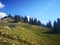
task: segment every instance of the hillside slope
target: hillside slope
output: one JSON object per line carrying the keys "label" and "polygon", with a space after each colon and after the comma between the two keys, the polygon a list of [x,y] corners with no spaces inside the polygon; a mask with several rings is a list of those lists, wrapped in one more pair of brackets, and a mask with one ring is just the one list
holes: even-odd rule
{"label": "hillside slope", "polygon": [[44,33],[51,30],[51,29],[45,27],[32,25],[26,23],[22,23],[20,22],[18,23],[6,23],[2,24],[4,25],[0,24],[0,45],[60,45],[60,34],[50,34]]}

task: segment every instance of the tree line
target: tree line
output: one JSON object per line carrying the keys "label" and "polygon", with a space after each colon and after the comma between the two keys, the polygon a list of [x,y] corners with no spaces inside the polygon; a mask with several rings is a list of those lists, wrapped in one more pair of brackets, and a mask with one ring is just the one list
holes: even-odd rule
{"label": "tree line", "polygon": [[11,15],[7,15],[9,16],[5,16],[5,17],[1,19],[9,18],[13,19],[13,23],[21,22],[28,23],[32,25],[39,25],[40,27],[41,23],[39,19],[38,21],[37,18],[33,18],[29,17],[29,21],[27,16],[22,17],[24,16],[17,15],[13,16]]}
{"label": "tree line", "polygon": [[60,32],[60,19],[58,18],[56,22],[55,20],[52,27],[52,24],[50,20],[47,24],[46,22],[46,25],[41,23],[41,21],[39,20],[36,19],[38,18],[31,18],[30,16],[28,21],[28,17],[26,16],[22,17],[24,16],[17,15],[13,16],[12,15],[9,15],[4,17],[5,18],[9,17],[14,20],[13,23],[21,22],[28,23],[32,25],[44,26],[45,27],[54,29],[52,31],[56,33]]}

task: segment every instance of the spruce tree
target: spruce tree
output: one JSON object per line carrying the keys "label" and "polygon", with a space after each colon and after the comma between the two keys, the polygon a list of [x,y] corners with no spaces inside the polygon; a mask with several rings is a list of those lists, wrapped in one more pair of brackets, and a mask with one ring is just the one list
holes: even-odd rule
{"label": "spruce tree", "polygon": [[19,15],[15,15],[14,17],[14,21],[15,23],[20,21],[20,16]]}
{"label": "spruce tree", "polygon": [[50,20],[46,25],[46,27],[51,28],[52,28],[52,25]]}

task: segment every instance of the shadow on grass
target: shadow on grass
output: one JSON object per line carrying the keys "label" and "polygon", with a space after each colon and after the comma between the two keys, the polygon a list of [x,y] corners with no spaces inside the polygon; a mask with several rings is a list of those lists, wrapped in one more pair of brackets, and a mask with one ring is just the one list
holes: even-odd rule
{"label": "shadow on grass", "polygon": [[60,31],[51,30],[51,31],[44,32],[44,34],[56,34],[60,33]]}

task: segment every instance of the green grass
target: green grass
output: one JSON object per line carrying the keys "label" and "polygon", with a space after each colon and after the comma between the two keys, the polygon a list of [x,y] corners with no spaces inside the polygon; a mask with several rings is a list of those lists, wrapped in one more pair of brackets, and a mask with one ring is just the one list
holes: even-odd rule
{"label": "green grass", "polygon": [[[17,23],[10,23],[2,25],[0,23],[0,30],[2,30],[2,33],[6,34],[5,35],[4,37],[1,33],[0,38],[0,45],[9,45],[9,44],[12,45],[12,44],[19,45],[60,45],[60,34],[51,34],[43,33],[51,30],[51,29],[45,27],[32,25],[26,23],[22,23],[21,22]],[[15,26],[17,27],[10,27],[8,26],[13,24],[17,25]],[[8,40],[8,43],[4,44],[3,44],[4,42],[4,40]],[[13,39],[9,38],[10,37],[14,38]],[[6,37],[6,35],[7,35],[7,36]],[[9,37],[8,36],[9,34]]]}

